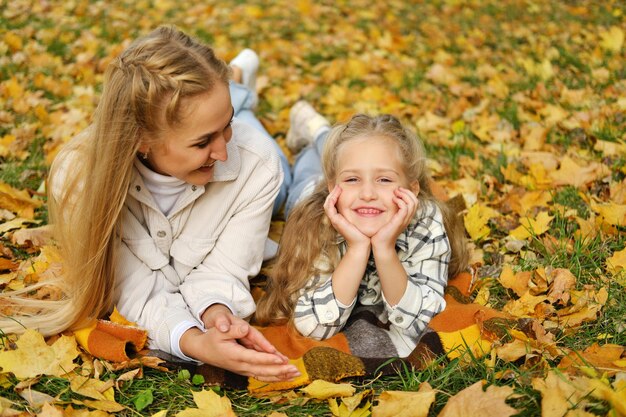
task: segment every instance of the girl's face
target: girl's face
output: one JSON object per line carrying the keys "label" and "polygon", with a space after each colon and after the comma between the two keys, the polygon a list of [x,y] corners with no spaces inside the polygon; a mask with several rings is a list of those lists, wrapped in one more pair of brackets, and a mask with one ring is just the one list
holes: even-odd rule
{"label": "girl's face", "polygon": [[212,180],[216,161],[226,161],[228,156],[226,146],[232,136],[231,123],[234,111],[231,104],[229,91],[226,85],[218,83],[211,92],[192,97],[182,101],[181,106],[184,116],[179,124],[174,127],[167,127],[162,134],[163,140],[156,145],[150,146],[143,144],[140,148],[140,153],[148,152],[148,163],[153,170],[161,174],[175,177],[193,185],[205,185]]}
{"label": "girl's face", "polygon": [[404,171],[402,158],[397,144],[391,138],[376,135],[356,138],[342,144],[339,148],[337,155],[337,171],[336,184],[329,184],[329,190],[333,189],[335,185],[339,185],[342,190],[336,205],[338,212],[343,216],[362,233],[369,237],[374,236],[378,230],[390,221],[394,214],[398,211],[398,207],[394,201],[394,191],[400,187],[409,188],[410,184]]}

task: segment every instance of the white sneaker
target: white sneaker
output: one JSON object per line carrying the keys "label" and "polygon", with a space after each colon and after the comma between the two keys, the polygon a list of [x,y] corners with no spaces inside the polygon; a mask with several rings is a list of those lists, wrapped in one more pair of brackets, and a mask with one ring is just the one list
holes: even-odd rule
{"label": "white sneaker", "polygon": [[256,52],[252,49],[246,48],[241,51],[234,59],[230,61],[229,65],[238,67],[242,72],[242,79],[241,84],[245,85],[256,97],[256,77],[259,65],[259,58]]}
{"label": "white sneaker", "polygon": [[286,144],[290,151],[295,154],[299,152],[304,147],[313,143],[321,128],[329,128],[330,124],[326,118],[320,114],[306,101],[300,100],[294,104],[290,110],[290,126],[286,138]]}

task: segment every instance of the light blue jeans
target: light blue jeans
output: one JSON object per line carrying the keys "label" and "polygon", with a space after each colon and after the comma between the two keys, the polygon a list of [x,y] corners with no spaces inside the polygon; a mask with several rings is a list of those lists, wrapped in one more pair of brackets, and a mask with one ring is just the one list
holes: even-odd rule
{"label": "light blue jeans", "polygon": [[318,182],[323,179],[323,175],[321,165],[321,154],[329,132],[331,128],[327,128],[318,133],[313,143],[303,148],[297,156],[292,171],[292,183],[288,190],[288,194],[285,209],[285,217],[287,218],[291,211],[298,201],[311,194]]}
{"label": "light blue jeans", "polygon": [[240,120],[242,120],[255,127],[266,136],[274,145],[279,155],[281,162],[281,166],[284,173],[284,178],[279,192],[274,203],[273,211],[273,215],[277,214],[287,199],[288,191],[292,182],[290,166],[286,156],[280,147],[256,117],[253,111],[256,97],[246,86],[230,81],[229,86],[232,105],[234,109],[234,115]]}

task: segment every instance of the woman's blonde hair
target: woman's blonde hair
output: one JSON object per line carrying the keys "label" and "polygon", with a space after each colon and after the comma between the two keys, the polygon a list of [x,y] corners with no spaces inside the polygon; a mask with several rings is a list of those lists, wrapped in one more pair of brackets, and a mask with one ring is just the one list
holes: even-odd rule
{"label": "woman's blonde hair", "polygon": [[[419,183],[419,191],[417,197],[420,203],[430,201],[438,205],[443,214],[445,227],[451,244],[452,254],[447,275],[453,276],[467,267],[468,255],[465,243],[464,230],[458,216],[444,203],[435,198],[431,190],[431,178],[426,166],[425,150],[419,138],[391,115],[372,116],[357,114],[346,123],[335,125],[329,134],[322,152],[322,167],[324,178],[316,186],[312,194],[297,204],[289,216],[284,229],[276,262],[271,269],[265,294],[259,300],[255,318],[257,323],[262,325],[286,323],[291,320],[299,291],[314,274],[332,272],[340,260],[336,232],[327,218],[323,206],[329,193],[327,184],[334,184],[337,176],[337,156],[341,147],[350,140],[367,137],[381,137],[391,139],[397,146],[409,184]],[[320,265],[317,261],[321,256],[329,260],[327,269],[320,271]]]}
{"label": "woman's blonde hair", "polygon": [[[51,220],[63,257],[63,275],[54,284],[61,288],[66,297],[58,301],[28,299],[24,294],[35,287],[29,287],[23,291],[1,295],[17,312],[14,316],[0,319],[0,327],[5,333],[20,332],[27,328],[35,328],[47,336],[70,328],[84,326],[89,320],[99,317],[111,309],[115,287],[116,247],[120,240],[119,220],[129,187],[133,163],[142,142],[153,144],[161,140],[160,133],[167,127],[174,127],[182,120],[182,103],[185,99],[209,92],[219,83],[227,85],[230,73],[227,64],[216,57],[212,49],[198,42],[174,27],[163,26],[134,41],[108,67],[105,73],[103,91],[91,126],[62,149],[52,166],[48,192]],[[50,285],[49,281],[38,286]]]}

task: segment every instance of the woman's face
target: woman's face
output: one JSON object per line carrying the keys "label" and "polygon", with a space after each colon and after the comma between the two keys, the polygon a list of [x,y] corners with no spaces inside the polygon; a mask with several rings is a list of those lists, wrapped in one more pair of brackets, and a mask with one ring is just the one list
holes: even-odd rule
{"label": "woman's face", "polygon": [[181,103],[181,109],[183,116],[179,124],[173,127],[167,127],[162,134],[162,141],[152,146],[142,145],[139,151],[148,153],[147,162],[154,171],[164,175],[172,176],[194,185],[205,185],[212,180],[216,163],[226,161],[228,156],[226,146],[232,136],[231,122],[234,115],[228,88],[225,84],[218,83],[211,92],[185,99]]}

